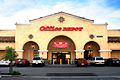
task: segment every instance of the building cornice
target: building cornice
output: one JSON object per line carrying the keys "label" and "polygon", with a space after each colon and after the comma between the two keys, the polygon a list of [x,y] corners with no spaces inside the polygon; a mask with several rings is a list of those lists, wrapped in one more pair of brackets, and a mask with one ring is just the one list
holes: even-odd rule
{"label": "building cornice", "polygon": [[94,22],[94,20],[89,19],[82,17],[74,15],[69,13],[63,12],[62,11],[60,12],[49,15],[38,18],[37,19],[29,20],[29,22],[31,22],[42,19],[47,18],[51,16],[58,15],[59,14],[63,14],[67,15],[78,18],[84,20],[92,22]]}
{"label": "building cornice", "polygon": [[84,52],[86,50],[75,50],[75,52]]}
{"label": "building cornice", "polygon": [[112,52],[112,50],[99,50],[99,52]]}
{"label": "building cornice", "polygon": [[14,50],[17,52],[23,52],[25,50]]}
{"label": "building cornice", "polygon": [[48,50],[38,50],[38,52],[48,52]]}
{"label": "building cornice", "polygon": [[20,23],[15,23],[15,25],[29,25],[31,24],[26,24],[22,23],[24,24]]}
{"label": "building cornice", "polygon": [[120,29],[108,29],[108,31],[120,31]]}
{"label": "building cornice", "polygon": [[95,25],[109,25],[106,23],[104,24],[92,24]]}

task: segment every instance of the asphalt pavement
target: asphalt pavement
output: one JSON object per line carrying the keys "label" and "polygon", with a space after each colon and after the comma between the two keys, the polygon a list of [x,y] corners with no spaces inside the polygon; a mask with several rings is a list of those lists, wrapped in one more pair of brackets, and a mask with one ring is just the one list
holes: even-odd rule
{"label": "asphalt pavement", "polygon": [[[3,78],[2,76],[0,80],[81,80],[79,79],[84,80],[120,80],[120,66],[111,66],[113,67],[107,66],[95,66],[81,67],[77,67],[74,65],[70,66],[68,65],[66,66],[53,66],[37,67],[14,67],[14,70],[20,71],[23,75],[24,73],[24,76],[14,77],[16,76],[9,77],[11,76],[7,77],[6,76],[4,77],[3,75]],[[5,73],[8,72],[9,68],[7,67],[0,67],[0,71],[1,73]]]}

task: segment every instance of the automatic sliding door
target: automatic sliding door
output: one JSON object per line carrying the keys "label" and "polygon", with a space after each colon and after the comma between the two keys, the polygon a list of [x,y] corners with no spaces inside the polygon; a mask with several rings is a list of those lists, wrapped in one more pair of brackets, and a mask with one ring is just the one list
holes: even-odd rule
{"label": "automatic sliding door", "polygon": [[71,56],[70,53],[52,53],[52,63],[55,64],[69,64],[70,60],[71,60]]}
{"label": "automatic sliding door", "polygon": [[65,54],[65,64],[69,64],[71,56],[70,57],[70,53],[66,53],[68,54]]}
{"label": "automatic sliding door", "polygon": [[53,64],[57,64],[57,53],[52,53],[52,62]]}

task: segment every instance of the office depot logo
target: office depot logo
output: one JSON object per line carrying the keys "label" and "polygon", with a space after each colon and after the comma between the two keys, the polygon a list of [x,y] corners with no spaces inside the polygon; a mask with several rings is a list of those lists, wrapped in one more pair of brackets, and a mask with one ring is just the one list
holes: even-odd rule
{"label": "office depot logo", "polygon": [[83,27],[61,27],[49,26],[41,26],[40,29],[40,31],[82,31]]}
{"label": "office depot logo", "polygon": [[53,47],[56,48],[68,48],[68,42],[54,42],[53,45],[54,43]]}

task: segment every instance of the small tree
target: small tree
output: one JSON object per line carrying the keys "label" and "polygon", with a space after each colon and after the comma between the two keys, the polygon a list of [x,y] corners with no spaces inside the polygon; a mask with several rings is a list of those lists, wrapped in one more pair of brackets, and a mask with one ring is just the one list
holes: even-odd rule
{"label": "small tree", "polygon": [[6,51],[5,49],[6,54],[2,56],[2,59],[9,60],[10,61],[9,72],[10,74],[13,70],[13,65],[12,67],[13,63],[12,65],[13,61],[14,60],[15,60],[17,56],[18,56],[16,52],[13,48],[8,46],[7,48],[6,46]]}

